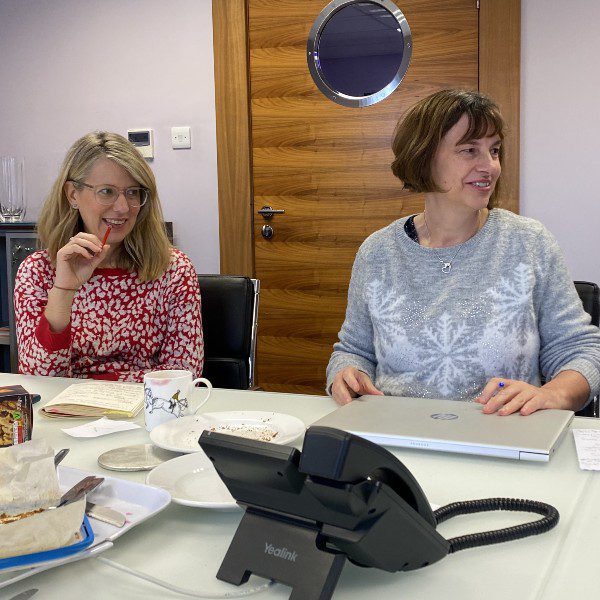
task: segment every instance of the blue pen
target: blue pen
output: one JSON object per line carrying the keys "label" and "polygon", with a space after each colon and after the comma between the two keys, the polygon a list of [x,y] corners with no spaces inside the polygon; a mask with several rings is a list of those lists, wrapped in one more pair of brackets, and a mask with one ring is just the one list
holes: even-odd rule
{"label": "blue pen", "polygon": [[492,397],[495,397],[501,391],[505,388],[505,382],[501,381],[498,384],[498,389],[493,393]]}
{"label": "blue pen", "polygon": [[[501,391],[505,386],[506,385],[505,382],[501,381],[498,384],[498,389],[499,387]],[[499,390],[498,390],[493,393],[492,397],[495,397],[499,392]]]}

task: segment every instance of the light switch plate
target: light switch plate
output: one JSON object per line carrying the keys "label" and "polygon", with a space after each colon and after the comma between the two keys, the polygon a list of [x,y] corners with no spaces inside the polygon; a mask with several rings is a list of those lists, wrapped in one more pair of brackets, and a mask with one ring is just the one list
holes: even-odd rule
{"label": "light switch plate", "polygon": [[172,127],[171,130],[172,148],[177,149],[184,149],[191,148],[191,128],[188,126],[181,126],[179,127]]}

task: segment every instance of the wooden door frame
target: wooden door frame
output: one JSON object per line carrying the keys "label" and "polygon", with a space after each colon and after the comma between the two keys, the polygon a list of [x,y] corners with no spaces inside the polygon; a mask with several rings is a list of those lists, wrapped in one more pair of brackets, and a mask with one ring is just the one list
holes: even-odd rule
{"label": "wooden door frame", "polygon": [[[249,90],[249,56],[247,32],[247,0],[212,0],[217,149],[220,253],[220,269],[222,274],[244,275],[254,277],[253,208],[250,97]],[[503,201],[501,205],[517,213],[519,208],[520,65],[521,0],[472,0],[479,3],[479,89],[497,102],[510,128],[505,144],[506,151]]]}
{"label": "wooden door frame", "polygon": [[252,222],[253,210],[249,81],[248,77],[249,67],[246,0],[212,0],[214,64],[219,215],[220,274],[254,276],[254,256]]}

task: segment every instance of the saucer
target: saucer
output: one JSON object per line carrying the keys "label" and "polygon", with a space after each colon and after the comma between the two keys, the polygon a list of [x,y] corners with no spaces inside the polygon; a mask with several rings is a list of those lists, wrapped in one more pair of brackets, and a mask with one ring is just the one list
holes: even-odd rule
{"label": "saucer", "polygon": [[200,451],[178,457],[161,464],[150,472],[146,478],[146,484],[162,488],[170,493],[173,502],[187,506],[227,511],[238,510],[238,506],[219,476],[213,465],[204,452]]}

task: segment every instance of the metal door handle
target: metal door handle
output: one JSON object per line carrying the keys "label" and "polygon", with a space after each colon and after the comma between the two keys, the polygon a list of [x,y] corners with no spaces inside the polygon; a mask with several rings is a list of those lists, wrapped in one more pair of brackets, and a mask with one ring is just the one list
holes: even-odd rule
{"label": "metal door handle", "polygon": [[261,215],[262,215],[265,220],[270,220],[274,214],[284,214],[286,210],[280,209],[273,209],[270,205],[266,205],[256,212]]}

